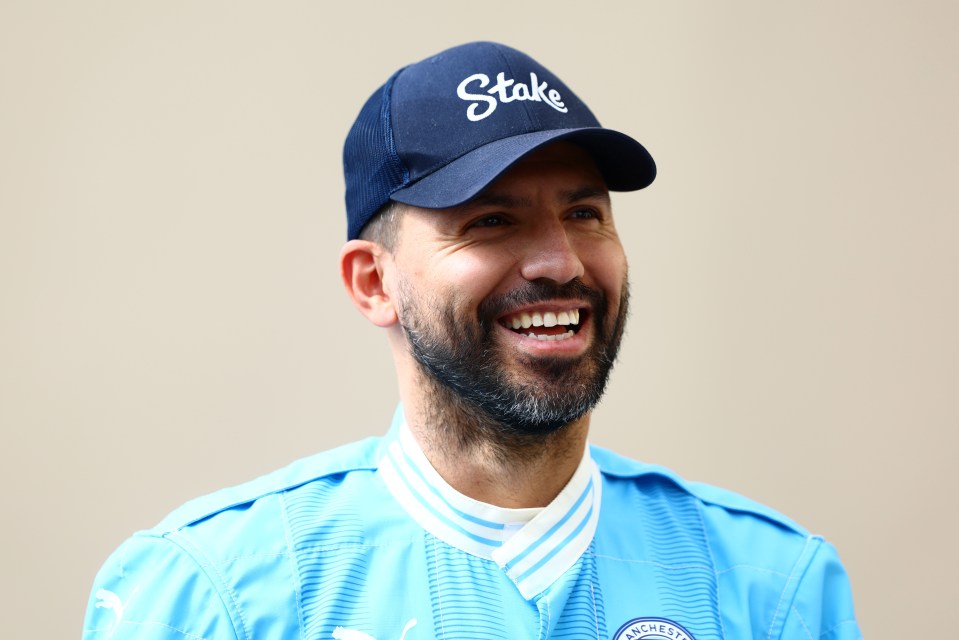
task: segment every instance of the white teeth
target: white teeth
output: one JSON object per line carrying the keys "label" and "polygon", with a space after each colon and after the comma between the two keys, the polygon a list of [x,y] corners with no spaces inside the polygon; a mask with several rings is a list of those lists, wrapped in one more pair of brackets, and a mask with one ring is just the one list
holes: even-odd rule
{"label": "white teeth", "polygon": [[527,337],[536,339],[542,341],[558,341],[567,339],[572,337],[575,333],[571,330],[570,330],[563,334],[552,335],[529,333]]}
{"label": "white teeth", "polygon": [[556,312],[552,311],[544,312],[522,312],[507,318],[502,322],[507,326],[515,330],[543,326],[545,327],[578,325],[580,320],[580,310],[575,308],[569,310]]}

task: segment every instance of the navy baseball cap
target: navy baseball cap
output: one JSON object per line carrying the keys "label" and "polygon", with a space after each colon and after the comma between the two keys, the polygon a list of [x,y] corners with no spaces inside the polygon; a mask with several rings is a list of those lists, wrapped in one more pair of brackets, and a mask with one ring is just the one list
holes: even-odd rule
{"label": "navy baseball cap", "polygon": [[493,42],[476,42],[455,47],[399,70],[369,98],[362,108],[347,137],[344,148],[348,239],[356,239],[369,219],[390,200],[424,208],[439,209],[460,205],[475,196],[513,164],[535,149],[563,138],[584,147],[592,156],[611,191],[630,191],[645,188],[655,179],[656,165],[642,144],[620,132],[603,128],[588,107],[557,77],[523,52]]}

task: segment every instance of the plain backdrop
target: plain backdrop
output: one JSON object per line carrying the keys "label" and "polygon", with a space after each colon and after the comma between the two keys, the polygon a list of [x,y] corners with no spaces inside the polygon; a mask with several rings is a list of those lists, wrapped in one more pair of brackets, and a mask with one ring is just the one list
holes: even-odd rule
{"label": "plain backdrop", "polygon": [[652,188],[614,198],[618,226],[631,262],[633,311],[622,356],[594,423],[592,441],[767,502],[835,543],[850,573],[862,627],[867,638],[948,637],[956,597],[959,392],[959,262],[957,4],[950,1],[768,1],[456,2],[34,1],[0,0],[0,398],[4,638],[77,638],[97,567],[123,539],[192,497],[254,477],[302,456],[386,429],[397,395],[384,335],[354,312],[339,284],[335,257],[346,236],[340,158],[345,133],[366,97],[398,67],[464,41],[490,38],[524,49],[558,74],[591,106],[604,124],[631,133],[651,150],[661,171]]}

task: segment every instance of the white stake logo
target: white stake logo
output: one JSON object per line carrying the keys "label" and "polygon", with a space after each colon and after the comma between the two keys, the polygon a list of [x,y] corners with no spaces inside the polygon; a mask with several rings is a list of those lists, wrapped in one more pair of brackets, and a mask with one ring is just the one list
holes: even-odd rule
{"label": "white stake logo", "polygon": [[[485,89],[490,83],[490,77],[481,73],[474,74],[464,79],[457,88],[457,96],[472,103],[467,107],[467,116],[470,121],[475,122],[484,119],[493,113],[499,103],[507,103],[515,101],[529,101],[542,102],[563,114],[569,111],[557,90],[548,88],[548,82],[540,82],[535,72],[531,72],[529,84],[519,83],[512,79],[506,79],[504,71],[496,75],[496,83],[484,93],[473,93],[469,91],[471,84],[478,83],[478,89]],[[477,114],[481,104],[485,104],[485,109]]]}

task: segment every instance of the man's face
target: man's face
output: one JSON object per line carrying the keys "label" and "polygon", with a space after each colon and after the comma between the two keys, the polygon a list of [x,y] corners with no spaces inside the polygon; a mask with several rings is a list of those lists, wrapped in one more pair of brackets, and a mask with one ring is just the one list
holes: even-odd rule
{"label": "man's face", "polygon": [[399,244],[394,256],[398,313],[412,354],[423,372],[511,433],[530,435],[550,432],[586,414],[600,399],[621,339],[627,310],[627,263],[613,223],[608,191],[592,159],[580,147],[558,142],[523,159],[469,203],[443,211],[410,208],[402,215]]}

